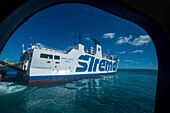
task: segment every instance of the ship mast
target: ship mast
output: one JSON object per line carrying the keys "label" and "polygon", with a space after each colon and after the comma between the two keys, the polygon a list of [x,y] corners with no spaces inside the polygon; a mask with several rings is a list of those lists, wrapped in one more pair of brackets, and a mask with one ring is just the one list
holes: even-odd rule
{"label": "ship mast", "polygon": [[79,28],[79,37],[78,35],[79,40],[79,44],[82,44],[81,37],[81,32]]}
{"label": "ship mast", "polygon": [[24,48],[24,44],[22,44],[21,48],[22,46],[21,55],[25,52]]}
{"label": "ship mast", "polygon": [[30,36],[30,47],[32,47],[32,38]]}
{"label": "ship mast", "polygon": [[96,44],[100,45],[100,42],[98,41],[94,38],[92,38],[92,40],[94,43],[94,45],[98,45]]}
{"label": "ship mast", "polygon": [[110,50],[108,48],[107,51],[108,56],[110,56]]}

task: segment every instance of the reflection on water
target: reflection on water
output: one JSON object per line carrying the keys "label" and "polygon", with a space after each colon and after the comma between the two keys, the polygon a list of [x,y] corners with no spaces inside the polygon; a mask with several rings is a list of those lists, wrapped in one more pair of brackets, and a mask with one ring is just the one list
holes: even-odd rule
{"label": "reflection on water", "polygon": [[[114,75],[102,76],[95,78],[88,78],[70,82],[56,83],[55,85],[47,86],[27,86],[17,85],[11,82],[7,83],[0,83],[0,107],[1,105],[0,113],[9,113],[13,112],[22,113],[47,113],[45,112],[54,113],[95,113],[93,112],[102,113],[126,113],[124,112],[134,113],[139,112],[137,113],[149,112],[147,113],[153,112],[154,107],[154,103],[156,80],[157,76],[143,75],[145,74],[130,73],[130,74],[126,71],[120,71]],[[152,75],[158,73],[155,72],[150,74]]]}

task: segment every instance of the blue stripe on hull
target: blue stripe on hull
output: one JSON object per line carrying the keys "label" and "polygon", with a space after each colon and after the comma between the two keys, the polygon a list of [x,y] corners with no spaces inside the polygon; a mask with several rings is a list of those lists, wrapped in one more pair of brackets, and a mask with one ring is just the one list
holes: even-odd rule
{"label": "blue stripe on hull", "polygon": [[30,76],[29,79],[29,83],[27,84],[32,85],[36,85],[45,84],[57,82],[67,81],[78,80],[76,79],[87,78],[96,77],[102,75],[109,75],[115,73],[113,72],[109,73],[105,73],[101,74],[102,73],[90,74],[86,74],[72,75],[47,75],[47,76],[45,75],[41,76],[43,75],[39,76]]}
{"label": "blue stripe on hull", "polygon": [[67,78],[74,78],[85,77],[89,76],[88,77],[92,76],[96,76],[103,75],[112,74],[116,72],[112,72],[110,73],[103,73],[89,74],[85,74],[71,75],[48,75],[34,76],[30,76],[29,80],[45,80],[54,79]]}

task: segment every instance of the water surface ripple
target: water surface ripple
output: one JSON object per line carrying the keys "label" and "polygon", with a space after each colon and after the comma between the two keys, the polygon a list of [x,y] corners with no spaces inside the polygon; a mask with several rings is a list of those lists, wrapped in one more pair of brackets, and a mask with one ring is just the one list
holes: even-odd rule
{"label": "water surface ripple", "polygon": [[4,82],[0,83],[0,113],[10,113],[14,112],[19,113],[153,113],[154,111],[155,94],[156,90],[157,71],[151,70],[119,70],[118,72],[112,75],[106,76],[101,76],[97,78],[88,78],[70,82],[57,83],[52,85],[44,86],[28,86],[18,85],[12,82]]}

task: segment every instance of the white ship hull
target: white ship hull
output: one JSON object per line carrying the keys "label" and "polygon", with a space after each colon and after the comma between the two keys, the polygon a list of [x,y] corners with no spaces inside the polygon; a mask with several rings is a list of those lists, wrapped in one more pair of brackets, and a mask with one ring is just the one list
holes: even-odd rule
{"label": "white ship hull", "polygon": [[21,61],[25,62],[22,65],[23,69],[27,73],[25,73],[28,80],[28,84],[30,85],[47,83],[51,82],[66,81],[71,80],[88,77],[93,77],[105,74],[111,74],[117,71],[118,67],[118,59],[116,59],[110,56],[106,56],[102,55],[102,49],[100,45],[95,45],[94,50],[89,51],[85,51],[84,49],[84,45],[80,44],[77,44],[67,52],[59,50],[50,49],[40,45],[36,45],[31,47],[31,48],[26,51],[24,51],[21,57]]}

